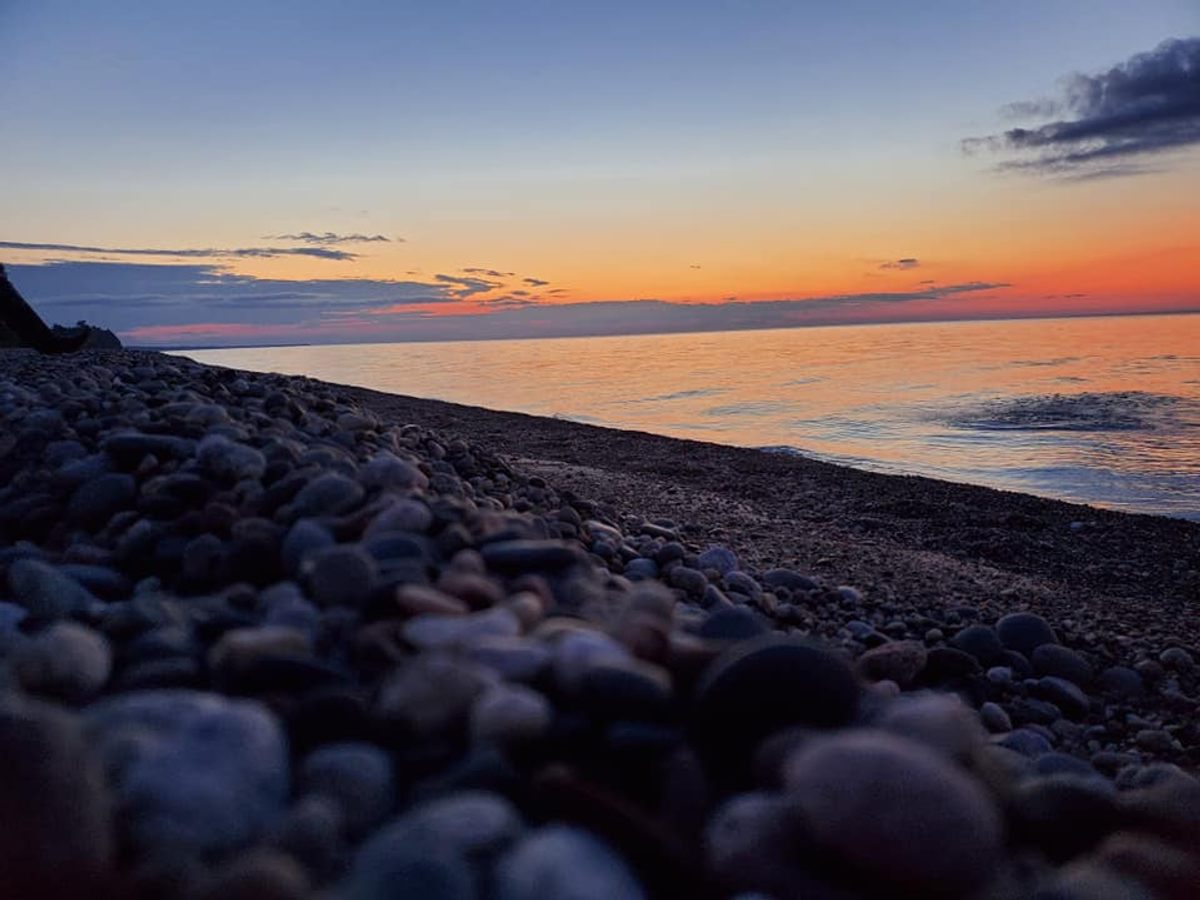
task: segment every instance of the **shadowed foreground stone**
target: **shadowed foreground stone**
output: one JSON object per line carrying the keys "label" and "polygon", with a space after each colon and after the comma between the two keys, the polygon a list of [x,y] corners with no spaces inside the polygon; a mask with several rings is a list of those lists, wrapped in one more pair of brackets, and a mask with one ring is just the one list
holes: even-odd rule
{"label": "shadowed foreground stone", "polygon": [[6,698],[0,702],[0,898],[105,897],[113,848],[109,799],[99,767],[90,755],[77,721],[49,705]]}
{"label": "shadowed foreground stone", "polygon": [[865,729],[817,738],[800,748],[785,764],[784,778],[789,794],[803,813],[816,842],[871,880],[916,892],[955,895],[987,880],[1001,852],[1001,817],[982,785],[957,767],[930,754],[926,748],[909,740]]}
{"label": "shadowed foreground stone", "polygon": [[787,726],[801,724],[832,728],[849,722],[857,712],[861,688],[849,666],[832,653],[804,642],[772,635],[744,642],[719,657],[706,671],[696,690],[692,724],[694,737],[717,780],[737,779],[757,744],[768,735]]}

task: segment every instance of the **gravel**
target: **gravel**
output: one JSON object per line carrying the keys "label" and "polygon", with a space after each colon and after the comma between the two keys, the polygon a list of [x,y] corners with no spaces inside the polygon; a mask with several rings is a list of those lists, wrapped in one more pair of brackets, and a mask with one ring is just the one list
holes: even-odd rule
{"label": "gravel", "polygon": [[[772,509],[771,491],[723,510],[693,491],[686,512],[663,512],[675,491],[646,489],[644,461],[620,479],[508,457],[478,412],[390,401],[304,379],[233,372],[147,352],[86,353],[67,361],[14,352],[0,355],[0,807],[0,895],[22,896],[429,898],[793,897],[954,896],[1177,896],[1200,866],[1200,736],[1196,648],[1187,626],[1107,629],[1105,614],[1050,601],[1043,582],[997,591],[997,576],[924,553],[933,573],[917,578],[914,559],[859,539],[834,514],[801,530],[747,525],[747,508]],[[721,483],[749,491],[767,474],[810,470],[729,448],[674,457],[681,475],[726,453],[749,466],[745,478],[726,470]],[[1158,587],[1188,583],[1187,560],[1155,570],[1144,554],[1138,564]],[[545,434],[630,440],[548,421]],[[834,564],[798,554],[817,531]],[[929,501],[910,526],[936,528],[940,507]],[[896,483],[834,469],[847,487]],[[1151,553],[1190,539],[1188,530],[1165,530]],[[641,435],[647,453],[678,445]],[[804,515],[831,509],[813,494]]]}

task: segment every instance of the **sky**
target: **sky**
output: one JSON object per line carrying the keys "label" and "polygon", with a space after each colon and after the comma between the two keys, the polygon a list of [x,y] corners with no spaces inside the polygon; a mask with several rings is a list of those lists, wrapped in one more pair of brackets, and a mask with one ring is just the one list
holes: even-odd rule
{"label": "sky", "polygon": [[746,0],[671,2],[345,2],[0,0],[0,257],[15,284],[48,320],[106,325],[136,345],[209,345],[524,337],[1200,309],[1200,4],[1193,0],[924,0],[920,4]]}

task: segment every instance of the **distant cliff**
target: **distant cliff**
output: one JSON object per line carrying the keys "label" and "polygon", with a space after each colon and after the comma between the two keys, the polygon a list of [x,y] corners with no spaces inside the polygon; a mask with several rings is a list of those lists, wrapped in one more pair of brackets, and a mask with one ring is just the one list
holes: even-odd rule
{"label": "distant cliff", "polygon": [[86,350],[115,349],[122,349],[123,345],[111,330],[88,325],[86,322],[81,321],[75,326],[69,329],[59,325],[54,325],[52,329],[56,335],[66,336],[77,332],[78,328],[88,328],[89,336],[82,349]]}

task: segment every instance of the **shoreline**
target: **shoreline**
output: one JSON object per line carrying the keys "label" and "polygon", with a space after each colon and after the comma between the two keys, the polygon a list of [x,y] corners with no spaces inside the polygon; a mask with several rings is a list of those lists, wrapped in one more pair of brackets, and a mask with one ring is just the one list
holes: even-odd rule
{"label": "shoreline", "polygon": [[[916,590],[937,603],[966,599],[999,610],[1019,605],[1060,616],[1083,607],[1105,626],[1136,626],[1177,636],[1180,631],[1200,636],[1200,522],[1098,508],[1021,493],[918,476],[880,473],[809,458],[413,397],[319,381],[384,417],[402,419],[485,444],[552,483],[623,510],[693,525],[693,540],[726,541],[758,564],[795,565],[841,583],[899,593]],[[1170,624],[1143,621],[1147,602],[1173,619]]]}
{"label": "shoreline", "polygon": [[1034,897],[1113,878],[1126,895],[1184,896],[1199,870],[1200,674],[1195,593],[1200,526],[915,477],[883,475],[800,458],[368,391],[300,377],[244,372],[159,354],[121,351],[57,358],[0,353],[0,757],[0,867],[21,896],[208,898],[252,892],[295,899],[392,897],[398,884],[465,885],[453,897],[484,897],[474,886],[496,878],[495,896],[532,897],[541,881],[590,885],[587,896],[707,900],[748,895]]}

